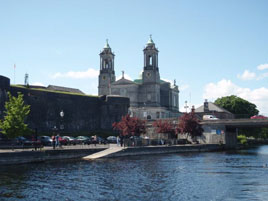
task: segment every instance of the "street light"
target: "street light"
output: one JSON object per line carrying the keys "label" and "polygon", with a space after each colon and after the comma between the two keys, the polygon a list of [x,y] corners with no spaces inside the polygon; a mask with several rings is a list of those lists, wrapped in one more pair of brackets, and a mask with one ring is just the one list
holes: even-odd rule
{"label": "street light", "polygon": [[62,131],[64,129],[63,120],[64,114],[63,110],[61,110],[60,115],[61,119],[61,123],[60,128]]}

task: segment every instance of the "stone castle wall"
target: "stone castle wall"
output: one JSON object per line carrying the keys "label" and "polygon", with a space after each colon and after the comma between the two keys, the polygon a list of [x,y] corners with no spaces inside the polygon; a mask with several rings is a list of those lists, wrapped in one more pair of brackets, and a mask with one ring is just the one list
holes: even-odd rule
{"label": "stone castle wall", "polygon": [[5,103],[5,102],[7,99],[7,91],[11,90],[10,89],[10,79],[6,77],[2,76],[0,76],[0,118],[4,117],[3,116],[3,110]]}
{"label": "stone castle wall", "polygon": [[[28,117],[27,122],[31,129],[37,129],[39,133],[50,133],[55,128],[60,129],[65,133],[90,133],[90,132],[103,129],[108,130],[112,130],[112,123],[115,121],[119,121],[123,115],[127,114],[129,105],[129,99],[124,97],[106,96],[101,97],[95,96],[76,95],[70,94],[53,92],[51,91],[34,89],[17,86],[8,86],[6,81],[7,78],[0,76],[0,95],[1,105],[0,111],[2,113],[7,91],[10,91],[12,95],[17,95],[18,91],[24,94],[24,101],[31,106],[31,111]],[[64,113],[64,117],[59,116],[62,110]]]}

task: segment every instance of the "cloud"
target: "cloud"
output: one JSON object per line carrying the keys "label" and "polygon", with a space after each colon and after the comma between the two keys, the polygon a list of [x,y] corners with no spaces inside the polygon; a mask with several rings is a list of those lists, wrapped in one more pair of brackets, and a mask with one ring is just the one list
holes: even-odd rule
{"label": "cloud", "polygon": [[42,83],[40,82],[33,82],[35,83],[31,83],[31,85],[38,86],[44,86],[42,87],[46,86]]}
{"label": "cloud", "polygon": [[170,82],[168,83],[173,84],[175,82],[168,79],[162,78],[160,79],[166,82]]}
{"label": "cloud", "polygon": [[263,70],[268,69],[268,64],[259,64],[261,65],[257,66],[258,71],[259,70]]}
{"label": "cloud", "polygon": [[268,77],[268,73],[264,73],[260,75],[257,79],[257,80],[261,80],[267,77]]}
{"label": "cloud", "polygon": [[222,79],[222,80],[216,83],[209,83],[205,86],[203,95],[203,99],[208,99],[211,101],[213,101],[218,98],[225,96],[235,95],[238,96],[255,104],[260,112],[260,113],[268,115],[268,104],[267,106],[268,98],[268,88],[263,87],[256,89],[243,88],[237,85],[236,85],[229,80]]}
{"label": "cloud", "polygon": [[253,72],[251,72],[247,70],[246,69],[242,75],[238,74],[238,76],[237,77],[242,80],[251,80],[256,78],[256,74]]}
{"label": "cloud", "polygon": [[99,71],[92,68],[90,68],[85,71],[71,71],[64,73],[58,72],[52,75],[51,77],[54,79],[61,78],[65,78],[80,79],[93,78],[97,78],[99,74]]}
{"label": "cloud", "polygon": [[188,84],[185,84],[181,85],[179,89],[181,90],[179,91],[184,91],[190,87]]}

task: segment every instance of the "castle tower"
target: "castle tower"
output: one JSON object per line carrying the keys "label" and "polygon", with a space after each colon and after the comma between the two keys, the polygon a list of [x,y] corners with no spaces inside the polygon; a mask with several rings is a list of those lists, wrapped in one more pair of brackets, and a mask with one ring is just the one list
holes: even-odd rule
{"label": "castle tower", "polygon": [[107,38],[106,43],[102,51],[99,55],[100,55],[100,71],[99,78],[98,95],[110,95],[111,93],[111,83],[115,82],[114,62],[114,56],[115,56],[110,47],[108,43],[108,39]]}
{"label": "castle tower", "polygon": [[148,41],[144,50],[143,49],[144,55],[144,66],[143,77],[143,83],[160,83],[160,78],[158,66],[158,50],[155,46],[155,44],[152,39],[152,38],[151,34],[150,37]]}

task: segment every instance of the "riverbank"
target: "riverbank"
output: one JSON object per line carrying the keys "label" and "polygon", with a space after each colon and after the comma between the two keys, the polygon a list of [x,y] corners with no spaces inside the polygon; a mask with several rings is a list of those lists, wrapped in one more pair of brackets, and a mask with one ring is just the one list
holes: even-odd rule
{"label": "riverbank", "polygon": [[0,151],[0,166],[3,165],[11,165],[20,164],[33,163],[49,161],[56,160],[77,159],[84,157],[88,155],[93,154],[97,152],[102,151],[107,148],[91,148],[87,149],[59,149],[55,150],[51,149],[47,150],[39,150],[35,151],[29,150],[14,150],[16,151],[8,150]]}
{"label": "riverbank", "polygon": [[[63,149],[51,150],[53,149],[45,150],[34,151],[28,150],[18,150],[14,151],[10,150],[0,151],[0,165],[11,165],[18,164],[33,163],[49,161],[57,160],[76,159],[80,159],[86,156],[105,150],[107,148],[101,147],[97,148],[91,147],[87,149],[83,148],[79,149]],[[149,155],[162,154],[173,153],[196,152],[205,152],[220,151],[224,150],[223,146],[214,144],[209,144],[205,145],[204,144],[200,145],[187,145],[165,146],[159,146],[137,147],[127,147],[118,152],[103,156],[103,158],[120,157],[126,156]]]}
{"label": "riverbank", "polygon": [[223,151],[224,147],[220,145],[216,144],[197,144],[195,145],[184,145],[164,146],[157,146],[137,147],[128,147],[120,151],[103,157],[104,158],[122,157],[129,156],[148,155],[162,154],[177,153],[196,152],[204,152]]}

